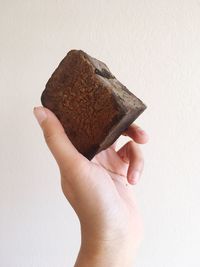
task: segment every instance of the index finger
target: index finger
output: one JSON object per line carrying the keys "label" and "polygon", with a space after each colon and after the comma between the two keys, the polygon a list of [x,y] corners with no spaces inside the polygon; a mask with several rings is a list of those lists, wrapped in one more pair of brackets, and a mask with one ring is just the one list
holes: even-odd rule
{"label": "index finger", "polygon": [[136,142],[136,143],[143,144],[147,143],[149,139],[148,134],[140,127],[134,123],[135,124],[131,124],[127,129],[127,130],[122,133],[123,135],[128,136]]}

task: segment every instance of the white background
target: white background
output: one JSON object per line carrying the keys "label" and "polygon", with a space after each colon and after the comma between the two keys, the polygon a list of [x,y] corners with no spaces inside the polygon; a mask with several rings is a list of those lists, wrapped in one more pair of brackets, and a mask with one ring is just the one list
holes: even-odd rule
{"label": "white background", "polygon": [[[200,1],[194,0],[87,0],[83,1],[71,0],[32,0],[0,0],[0,267],[56,267],[73,266],[79,246],[80,238],[78,219],[61,193],[58,169],[43,140],[41,132],[32,114],[33,105],[40,105],[40,97],[46,82],[57,65],[70,49],[75,48],[84,50],[93,56],[106,62],[110,69],[127,87],[147,104],[148,108],[136,122],[148,131],[151,138],[150,143],[142,148],[145,156],[146,164],[144,175],[139,185],[135,189],[144,219],[146,231],[145,239],[138,256],[136,267],[200,267],[199,251],[200,243],[200,158]],[[120,144],[128,140],[121,139]]]}

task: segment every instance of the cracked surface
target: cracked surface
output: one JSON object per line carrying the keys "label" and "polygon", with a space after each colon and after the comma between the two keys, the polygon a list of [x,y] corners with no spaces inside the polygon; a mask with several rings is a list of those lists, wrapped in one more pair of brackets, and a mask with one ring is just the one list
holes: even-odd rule
{"label": "cracked surface", "polygon": [[78,50],[71,50],[61,62],[50,78],[41,97],[42,104],[46,107],[52,110],[61,122],[69,138],[78,150],[90,160],[95,154],[106,148],[116,140],[124,129],[145,109],[145,105],[122,85],[111,73],[108,68],[104,63],[93,58],[82,51]]}

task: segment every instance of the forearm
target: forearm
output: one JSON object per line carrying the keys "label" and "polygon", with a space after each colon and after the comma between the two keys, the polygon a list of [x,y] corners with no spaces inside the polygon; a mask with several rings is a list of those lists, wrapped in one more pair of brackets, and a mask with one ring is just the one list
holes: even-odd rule
{"label": "forearm", "polygon": [[107,266],[112,267],[132,267],[133,265],[133,261],[135,257],[133,248],[127,244],[126,243],[126,247],[122,245],[120,248],[117,244],[115,244],[111,246],[106,244],[104,245],[99,246],[99,244],[95,243],[92,246],[88,245],[82,245],[76,262],[74,267],[103,267]]}

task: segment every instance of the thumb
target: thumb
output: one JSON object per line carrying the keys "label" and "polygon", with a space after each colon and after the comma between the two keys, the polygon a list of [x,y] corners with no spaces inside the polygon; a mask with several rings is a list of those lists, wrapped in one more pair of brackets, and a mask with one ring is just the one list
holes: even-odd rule
{"label": "thumb", "polygon": [[[61,170],[62,169],[71,169],[75,168],[77,171],[77,167],[83,165],[80,163],[86,163],[88,160],[83,155],[79,153],[67,136],[60,122],[57,118],[49,109],[42,107],[37,107],[35,108],[34,109],[34,114],[43,131],[44,136],[47,144],[49,148],[57,162]],[[76,163],[78,162],[79,164]]]}

